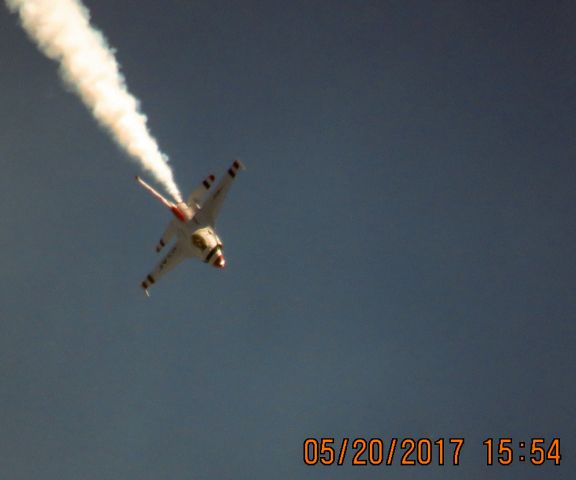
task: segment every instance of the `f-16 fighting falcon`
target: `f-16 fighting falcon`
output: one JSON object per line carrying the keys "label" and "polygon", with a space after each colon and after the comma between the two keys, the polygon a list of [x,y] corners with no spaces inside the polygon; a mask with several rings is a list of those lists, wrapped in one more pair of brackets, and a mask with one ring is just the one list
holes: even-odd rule
{"label": "f-16 fighting falcon", "polygon": [[235,160],[230,167],[213,192],[204,200],[205,195],[210,189],[216,178],[212,175],[207,176],[198,188],[193,191],[186,202],[174,203],[168,200],[137,176],[136,180],[157,199],[171,211],[175,217],[169,224],[156,247],[158,253],[176,236],[176,243],[140,285],[149,297],[148,289],[151,285],[157,282],[159,278],[187,258],[197,258],[217,268],[224,268],[225,260],[222,249],[223,245],[215,230],[214,226],[226,195],[236,176],[238,171],[246,169],[239,160]]}

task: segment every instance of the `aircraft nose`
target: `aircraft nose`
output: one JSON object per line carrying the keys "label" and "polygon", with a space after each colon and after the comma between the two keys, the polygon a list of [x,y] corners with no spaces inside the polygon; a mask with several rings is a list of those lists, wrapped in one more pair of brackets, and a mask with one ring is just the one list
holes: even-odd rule
{"label": "aircraft nose", "polygon": [[219,255],[216,259],[213,264],[216,268],[224,268],[226,263],[223,255]]}

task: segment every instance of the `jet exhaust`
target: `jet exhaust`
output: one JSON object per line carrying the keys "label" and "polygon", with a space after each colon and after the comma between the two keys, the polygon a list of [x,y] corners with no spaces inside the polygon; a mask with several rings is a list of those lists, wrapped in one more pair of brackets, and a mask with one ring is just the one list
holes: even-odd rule
{"label": "jet exhaust", "polygon": [[157,143],[148,130],[146,116],[139,110],[139,102],[128,90],[113,50],[108,44],[103,34],[90,25],[90,17],[88,9],[78,0],[6,0],[6,4],[11,11],[19,14],[23,28],[46,56],[58,62],[60,67],[60,73],[65,83],[75,91],[92,113],[95,118],[112,136],[117,143],[164,187],[177,203],[182,201],[182,196],[174,180],[167,156],[161,152]]}

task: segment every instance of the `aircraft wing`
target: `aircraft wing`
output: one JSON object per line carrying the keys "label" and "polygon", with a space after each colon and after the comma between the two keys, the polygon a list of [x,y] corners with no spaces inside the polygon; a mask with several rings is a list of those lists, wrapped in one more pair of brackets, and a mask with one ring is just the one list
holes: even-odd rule
{"label": "aircraft wing", "polygon": [[208,175],[203,181],[195,190],[191,192],[188,198],[187,203],[190,207],[194,208],[196,212],[198,208],[197,206],[200,202],[205,193],[209,190],[215,179],[214,175]]}
{"label": "aircraft wing", "polygon": [[200,212],[201,220],[207,223],[214,225],[217,217],[227,194],[237,174],[240,169],[245,169],[244,165],[239,160],[235,160],[210,196],[205,201]]}
{"label": "aircraft wing", "polygon": [[157,253],[161,251],[172,239],[176,233],[177,227],[176,223],[179,221],[173,218],[168,225],[166,229],[155,248]]}
{"label": "aircraft wing", "polygon": [[177,265],[183,261],[186,257],[181,246],[177,243],[157,265],[141,284],[142,287],[148,295],[148,288],[157,282],[160,278]]}

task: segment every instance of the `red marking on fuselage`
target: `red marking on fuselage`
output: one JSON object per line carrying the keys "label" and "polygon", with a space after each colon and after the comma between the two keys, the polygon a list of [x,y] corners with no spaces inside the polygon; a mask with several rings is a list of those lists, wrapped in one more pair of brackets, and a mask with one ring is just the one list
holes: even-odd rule
{"label": "red marking on fuselage", "polygon": [[215,260],[213,264],[212,265],[217,268],[224,268],[225,266],[225,260],[223,255],[221,253]]}
{"label": "red marking on fuselage", "polygon": [[180,221],[185,222],[186,222],[186,217],[183,212],[174,205],[173,204],[170,208],[170,209],[172,212]]}

